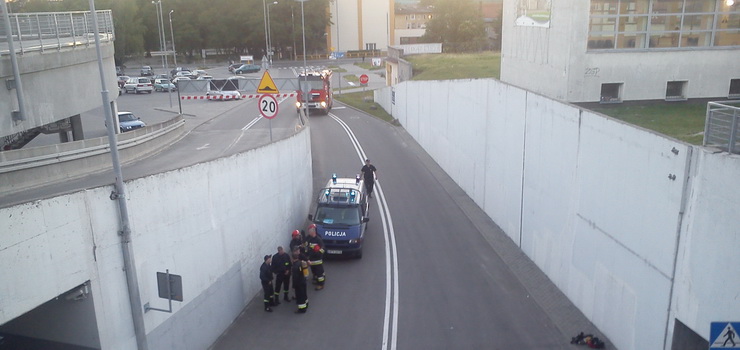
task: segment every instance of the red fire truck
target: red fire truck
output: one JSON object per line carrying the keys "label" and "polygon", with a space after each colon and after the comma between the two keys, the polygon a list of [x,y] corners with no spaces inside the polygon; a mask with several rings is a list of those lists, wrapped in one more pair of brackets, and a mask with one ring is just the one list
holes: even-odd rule
{"label": "red fire truck", "polygon": [[[333,94],[331,86],[331,81],[332,71],[327,69],[319,71],[309,71],[305,73],[301,72],[298,76],[299,89],[297,93],[296,108],[298,113],[304,106],[304,102],[307,106],[309,111],[320,111],[327,115],[333,104]],[[307,95],[303,94],[307,91]]]}

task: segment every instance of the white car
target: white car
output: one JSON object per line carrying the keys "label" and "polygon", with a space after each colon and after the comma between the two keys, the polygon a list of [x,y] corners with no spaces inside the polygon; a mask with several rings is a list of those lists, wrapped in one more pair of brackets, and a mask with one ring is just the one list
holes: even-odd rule
{"label": "white car", "polygon": [[126,94],[132,92],[137,94],[141,92],[152,93],[153,89],[152,83],[150,79],[146,77],[135,77],[131,78],[124,84],[123,89]]}
{"label": "white car", "polygon": [[209,100],[221,100],[219,101],[228,100],[239,100],[243,97],[239,91],[210,91],[206,93],[208,94],[206,95],[210,97]]}

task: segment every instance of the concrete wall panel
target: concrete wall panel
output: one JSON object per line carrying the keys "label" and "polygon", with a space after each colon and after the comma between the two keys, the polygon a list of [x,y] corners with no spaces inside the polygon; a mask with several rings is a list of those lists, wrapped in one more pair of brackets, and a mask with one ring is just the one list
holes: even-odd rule
{"label": "concrete wall panel", "polygon": [[[142,302],[161,309],[167,309],[167,301],[157,296],[156,272],[166,271],[183,276],[184,302],[173,302],[173,314],[150,311],[143,316],[151,349],[204,349],[214,342],[261,287],[256,276],[264,254],[275,254],[277,245],[288,245],[290,231],[301,226],[309,208],[312,189],[310,142],[310,129],[305,129],[290,138],[233,156],[127,182],[127,200],[131,223],[133,250]],[[94,297],[95,314],[101,347],[107,349],[135,349],[136,345],[121,252],[117,204],[109,199],[111,187],[105,186],[0,210],[0,268],[0,325],[88,280]]]}
{"label": "concrete wall panel", "polygon": [[0,285],[0,325],[88,280],[88,267],[93,258],[93,244],[86,216],[87,209],[80,193],[61,198],[27,203],[0,211],[0,225],[2,226],[0,238]]}
{"label": "concrete wall panel", "polygon": [[[0,89],[0,105],[9,106],[0,110],[0,137],[47,124],[99,107],[102,101],[100,79],[96,50],[94,46],[86,47],[78,46],[72,49],[55,50],[50,54],[35,52],[26,53],[18,59],[25,99],[26,119],[19,123],[13,123],[10,112],[18,109],[16,90]],[[113,42],[101,44],[107,89],[111,100],[116,99],[118,90],[115,70]],[[0,80],[13,79],[13,74],[9,57],[5,56],[0,62]],[[50,85],[51,81],[64,83]]]}
{"label": "concrete wall panel", "polygon": [[496,222],[513,241],[519,244],[520,240],[521,208],[523,172],[523,162],[525,118],[511,118],[511,116],[524,116],[526,97],[526,92],[513,86],[491,81],[488,85],[488,92],[486,99],[489,107],[486,116],[487,120],[486,133],[484,200],[483,210]]}
{"label": "concrete wall panel", "polygon": [[740,281],[737,277],[737,266],[740,266],[740,254],[737,253],[740,246],[740,220],[737,202],[740,197],[740,188],[737,184],[737,174],[740,174],[740,157],[707,149],[697,149],[694,156],[692,184],[682,228],[683,235],[678,252],[674,293],[670,319],[677,318],[695,332],[708,340],[710,323],[737,319],[740,314],[740,305],[737,301],[740,296]]}
{"label": "concrete wall panel", "polygon": [[[669,349],[673,319],[677,318],[706,338],[712,317],[731,319],[740,312],[735,301],[740,280],[729,278],[738,264],[735,252],[740,221],[735,214],[740,207],[740,188],[732,178],[740,169],[740,157],[702,151],[701,157],[691,156],[695,147],[613,119],[532,93],[491,79],[486,86],[468,81],[436,82],[405,82],[392,87],[397,103],[389,106],[390,97],[379,99],[437,162],[488,214],[504,231],[593,322],[621,349]],[[456,111],[463,111],[472,122],[460,123]],[[452,109],[454,101],[477,106]],[[479,184],[476,176],[483,176],[484,182]],[[462,96],[466,90],[474,96]]]}

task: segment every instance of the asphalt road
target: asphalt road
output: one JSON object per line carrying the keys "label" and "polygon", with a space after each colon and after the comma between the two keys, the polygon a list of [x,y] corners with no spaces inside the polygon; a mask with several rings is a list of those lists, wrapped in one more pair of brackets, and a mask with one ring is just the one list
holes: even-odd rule
{"label": "asphalt road", "polygon": [[[323,291],[309,290],[309,313],[296,315],[294,303],[279,305],[272,314],[262,311],[262,296],[258,293],[231,327],[212,348],[216,350],[286,348],[298,346],[302,349],[552,349],[570,348],[570,337],[562,333],[554,322],[533,298],[484,236],[491,232],[481,232],[474,216],[483,214],[466,212],[459,204],[454,188],[450,191],[449,180],[404,131],[353,109],[339,107],[334,109],[332,115],[311,117],[314,188],[321,188],[333,173],[343,176],[355,176],[362,165],[360,154],[367,156],[378,169],[378,194],[372,200],[364,257],[360,260],[327,260],[326,265],[327,286]],[[352,134],[358,140],[358,150],[349,139]],[[339,121],[346,124],[350,131],[344,129]]]}
{"label": "asphalt road", "polygon": [[[257,99],[245,99],[233,101],[193,100],[182,100],[182,107],[187,133],[183,139],[171,146],[148,158],[124,165],[122,169],[124,181],[162,172],[177,169],[255,148],[269,143],[271,138],[276,140],[290,136],[303,127],[303,123],[299,118],[294,106],[295,98],[279,98],[279,113],[272,121],[261,117],[258,108]],[[113,184],[115,180],[112,170],[66,181],[62,183],[52,183],[17,194],[0,197],[0,207],[3,207],[73,192],[83,189]],[[169,108],[168,94],[164,92],[154,92],[150,94],[123,94],[118,99],[119,111],[130,111],[150,125],[168,120],[177,115],[179,109],[176,98],[173,103],[173,109]],[[106,136],[102,107],[81,115],[86,138]],[[34,140],[28,147],[59,142],[57,135],[44,135]],[[290,70],[282,70],[271,74],[288,76],[294,73]],[[261,74],[254,77],[259,79]]]}
{"label": "asphalt road", "polygon": [[[307,349],[570,349],[571,330],[589,323],[520,252],[402,129],[337,103],[329,116],[311,116],[314,189],[322,187],[333,173],[343,176],[353,176],[359,172],[365,156],[379,169],[376,193],[372,201],[363,259],[326,261],[327,288],[321,291],[309,290],[309,313],[296,315],[294,303],[283,303],[272,313],[263,312],[261,292],[257,294],[234,323],[213,346],[213,350],[302,348]],[[269,142],[271,128],[274,140],[285,137],[303,126],[289,99],[280,103],[280,113],[271,123],[259,117],[255,100],[219,102],[203,100],[182,101],[188,133],[180,142],[147,159],[123,166],[124,178],[130,179],[186,166],[250,149]],[[1,198],[0,206],[113,183],[112,173],[105,172],[23,193],[23,197]],[[167,119],[175,113],[169,106],[166,92],[147,95],[122,95],[119,99],[120,108],[151,117]],[[273,77],[286,77],[295,73],[290,69],[272,69]],[[594,329],[577,328],[587,332]]]}

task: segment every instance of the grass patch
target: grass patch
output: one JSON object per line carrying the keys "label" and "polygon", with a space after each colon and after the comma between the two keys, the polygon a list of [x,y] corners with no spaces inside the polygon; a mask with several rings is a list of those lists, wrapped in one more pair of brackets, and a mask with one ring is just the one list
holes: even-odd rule
{"label": "grass patch", "polygon": [[356,75],[352,74],[347,74],[349,75],[343,75],[342,78],[348,82],[359,83],[359,79]]}
{"label": "grass patch", "polygon": [[339,95],[335,93],[334,97],[339,101],[390,123],[395,125],[399,125],[395,119],[390,115],[378,104],[373,101],[373,90],[368,90],[370,91],[351,93],[347,93]]}
{"label": "grass patch", "polygon": [[438,80],[461,79],[484,78],[493,78],[500,79],[500,63],[501,65],[500,53],[496,52],[482,52],[484,53],[464,54],[435,54],[413,55],[405,57],[413,66],[414,75],[412,80]]}
{"label": "grass patch", "polygon": [[662,134],[696,145],[702,144],[707,106],[706,102],[676,102],[670,103],[656,102],[652,104],[628,105],[607,105],[592,107],[590,109],[620,120],[655,131]]}

